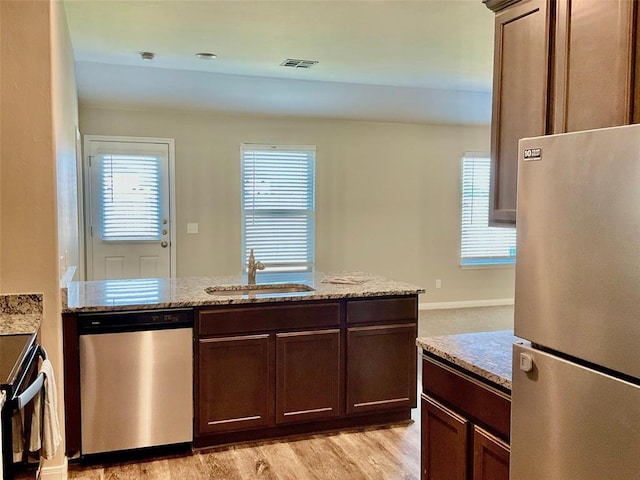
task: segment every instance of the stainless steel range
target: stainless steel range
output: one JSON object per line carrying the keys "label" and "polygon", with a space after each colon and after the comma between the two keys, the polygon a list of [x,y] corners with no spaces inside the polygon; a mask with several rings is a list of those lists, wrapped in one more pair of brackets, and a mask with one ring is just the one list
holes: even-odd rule
{"label": "stainless steel range", "polygon": [[1,412],[2,432],[2,450],[3,480],[10,480],[14,477],[12,416],[18,411],[26,407],[37,393],[43,388],[44,376],[38,373],[38,360],[40,356],[46,359],[46,353],[36,342],[36,334],[17,334],[15,335],[0,335],[0,390],[4,391],[6,398]]}

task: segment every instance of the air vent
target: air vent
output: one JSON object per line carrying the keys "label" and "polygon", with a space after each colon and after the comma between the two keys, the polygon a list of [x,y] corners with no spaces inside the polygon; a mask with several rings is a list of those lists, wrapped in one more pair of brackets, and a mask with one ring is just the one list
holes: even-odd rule
{"label": "air vent", "polygon": [[309,69],[314,65],[318,63],[318,61],[309,60],[293,59],[287,59],[279,65],[287,67],[298,68]]}

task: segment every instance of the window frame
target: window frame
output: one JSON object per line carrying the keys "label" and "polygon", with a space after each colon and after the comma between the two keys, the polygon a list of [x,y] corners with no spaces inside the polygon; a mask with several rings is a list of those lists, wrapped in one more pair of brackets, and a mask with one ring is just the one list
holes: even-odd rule
{"label": "window frame", "polygon": [[[255,216],[274,216],[284,218],[288,216],[296,216],[305,215],[307,227],[306,246],[306,261],[292,264],[288,262],[284,263],[270,262],[260,258],[259,252],[255,251],[256,261],[261,261],[266,265],[265,274],[296,273],[307,273],[315,271],[315,205],[316,187],[315,183],[316,157],[317,150],[315,145],[286,145],[242,143],[240,148],[241,228],[241,271],[247,274],[247,265],[250,249],[247,245],[247,212],[251,212]],[[245,207],[245,151],[268,151],[303,152],[310,157],[307,169],[310,181],[306,185],[311,188],[305,192],[310,198],[310,208],[302,209],[282,208],[260,209],[254,211]]]}
{"label": "window frame", "polygon": [[[459,264],[462,269],[513,267],[516,261],[516,234],[515,227],[494,227],[488,225],[490,194],[489,189],[490,181],[490,155],[485,152],[465,152],[462,157],[460,171],[460,183],[461,187],[460,196],[460,233]],[[487,238],[493,233],[503,237],[501,232],[507,233],[504,237],[513,236],[512,240],[504,238],[493,248],[509,248],[511,255],[493,255],[485,250],[485,255],[465,255],[465,250],[471,249],[471,245],[465,245],[465,239],[474,238],[465,232],[468,218],[474,214],[470,212],[465,212],[466,200],[477,198],[475,202],[471,200],[472,209],[474,204],[482,209],[486,209],[487,229]],[[468,173],[465,169],[465,162],[480,159],[489,165],[482,165],[486,173],[486,178],[481,179],[481,188],[487,192],[475,197],[472,192],[470,197],[466,196],[465,182],[469,182]],[[476,235],[476,241],[480,241],[482,237]]]}

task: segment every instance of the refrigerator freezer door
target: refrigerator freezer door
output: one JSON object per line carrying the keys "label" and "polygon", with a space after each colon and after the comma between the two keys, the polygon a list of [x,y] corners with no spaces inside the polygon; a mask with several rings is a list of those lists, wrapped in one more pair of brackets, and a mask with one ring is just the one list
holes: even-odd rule
{"label": "refrigerator freezer door", "polygon": [[640,301],[640,125],[627,126],[520,140],[520,153],[517,220],[518,226],[515,302],[515,334],[536,343],[640,379],[640,322],[638,316]]}
{"label": "refrigerator freezer door", "polygon": [[[640,387],[527,347],[514,345],[512,409],[511,453],[510,480],[637,480],[640,476]],[[533,358],[533,368],[529,373],[520,370],[520,358],[523,353]]]}

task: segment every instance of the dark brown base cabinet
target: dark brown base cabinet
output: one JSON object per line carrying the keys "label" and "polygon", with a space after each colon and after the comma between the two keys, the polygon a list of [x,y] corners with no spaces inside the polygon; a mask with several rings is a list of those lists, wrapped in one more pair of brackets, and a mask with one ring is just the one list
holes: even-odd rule
{"label": "dark brown base cabinet", "polygon": [[439,479],[462,480],[467,478],[467,470],[469,420],[459,415],[423,394],[421,401],[422,466],[423,480]]}
{"label": "dark brown base cabinet", "polygon": [[385,407],[400,407],[411,408],[416,405],[416,388],[413,381],[416,377],[415,341],[417,332],[415,324],[402,324],[398,325],[382,325],[367,327],[347,328],[348,359],[347,370],[347,410],[348,414],[378,410]]}
{"label": "dark brown base cabinet", "polygon": [[198,431],[204,433],[224,432],[233,430],[263,427],[272,423],[272,372],[270,367],[273,354],[270,336],[265,334],[241,336],[226,338],[209,338],[199,340],[198,351],[199,382],[198,387],[199,408],[198,415]]}
{"label": "dark brown base cabinet", "polygon": [[340,413],[341,386],[341,342],[339,329],[277,334],[276,339],[277,346],[276,379],[276,423],[287,423],[338,417]]}
{"label": "dark brown base cabinet", "polygon": [[477,426],[474,426],[473,441],[474,448],[473,461],[473,478],[476,480],[509,480],[509,469],[510,449],[508,444]]}
{"label": "dark brown base cabinet", "polygon": [[424,356],[423,361],[423,393],[421,397],[421,433],[422,437],[421,458],[421,479],[426,480],[509,480],[509,445],[510,399],[507,393],[456,370],[451,366],[437,359]]}
{"label": "dark brown base cabinet", "polygon": [[200,308],[196,310],[196,393],[194,446],[198,448],[219,444],[331,429],[410,419],[411,408],[416,407],[416,371],[417,295],[397,297],[290,302]]}

